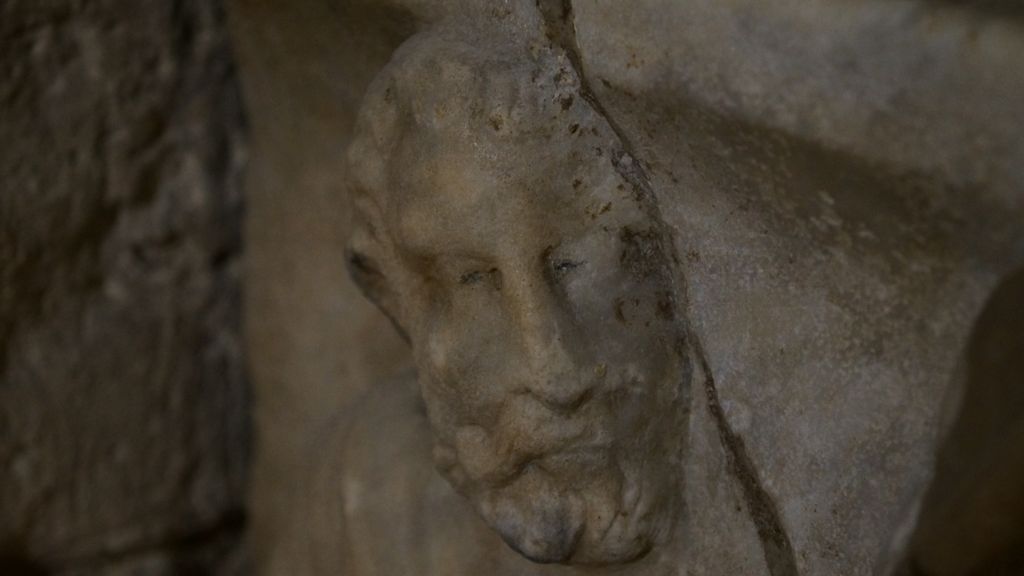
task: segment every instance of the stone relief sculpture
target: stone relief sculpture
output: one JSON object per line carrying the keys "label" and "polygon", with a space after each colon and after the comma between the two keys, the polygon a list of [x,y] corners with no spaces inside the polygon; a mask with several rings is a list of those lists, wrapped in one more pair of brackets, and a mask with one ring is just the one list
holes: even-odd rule
{"label": "stone relief sculpture", "polygon": [[[485,48],[457,28],[440,28],[413,38],[400,48],[366,94],[350,153],[356,221],[348,259],[354,279],[411,343],[432,440],[432,464],[510,548],[535,563],[598,567],[628,564],[635,574],[660,573],[683,565],[687,542],[686,509],[697,504],[683,500],[690,416],[713,422],[762,544],[770,574],[796,574],[792,551],[770,499],[761,488],[739,441],[725,422],[698,343],[686,320],[685,292],[673,263],[675,255],[642,166],[593,100],[564,50],[543,38],[489,37]],[[372,473],[361,478],[358,464],[349,475],[346,508],[359,508]],[[496,563],[519,573],[530,565],[504,558]],[[385,574],[383,558],[370,558],[365,564]],[[435,573],[474,573],[465,568],[444,567]],[[432,573],[420,558],[418,573]],[[417,402],[409,394],[393,402]]]}
{"label": "stone relief sculpture", "polygon": [[[967,566],[988,566],[985,549],[972,554],[947,544],[984,531],[963,520],[987,522],[990,488],[984,477],[961,485],[979,463],[1000,462],[1001,487],[1014,487],[1013,453],[977,449],[1007,435],[1021,413],[1010,400],[1013,352],[974,363],[986,374],[965,379],[980,313],[994,287],[1024,263],[1021,139],[1024,41],[1018,13],[988,3],[601,1],[591,0],[351,0],[327,2],[239,3],[238,31],[247,44],[258,156],[275,161],[253,173],[253,255],[253,343],[262,448],[253,500],[253,541],[270,574],[887,574],[957,574],[948,556]],[[354,277],[407,338],[405,348],[352,287],[341,263],[347,257]],[[354,202],[354,230],[347,255],[345,208]],[[947,429],[960,394],[961,432]],[[1006,411],[993,418],[987,398]],[[1015,546],[1011,529],[998,542]],[[989,423],[976,437],[972,421]]]}
{"label": "stone relief sculpture", "polygon": [[[678,506],[677,489],[691,373],[676,313],[665,240],[642,207],[637,191],[613,169],[614,136],[579,97],[577,80],[568,63],[543,46],[531,57],[511,46],[493,56],[459,41],[435,35],[409,44],[372,89],[354,152],[360,220],[366,224],[353,242],[353,269],[358,281],[410,338],[435,439],[434,459],[440,471],[510,545],[535,562],[613,563],[633,560],[669,536]],[[437,76],[445,83],[425,90]]]}

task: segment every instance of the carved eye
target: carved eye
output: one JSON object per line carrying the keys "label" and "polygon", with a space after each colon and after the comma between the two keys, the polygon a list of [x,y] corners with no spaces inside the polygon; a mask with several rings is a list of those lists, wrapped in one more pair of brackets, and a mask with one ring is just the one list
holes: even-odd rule
{"label": "carved eye", "polygon": [[471,270],[460,275],[459,280],[460,285],[468,286],[480,284],[486,281],[491,281],[496,288],[500,288],[499,272],[497,268],[492,268],[487,270]]}
{"label": "carved eye", "polygon": [[459,283],[463,285],[468,285],[475,284],[479,282],[484,279],[484,272],[480,271],[471,271],[463,274],[460,278]]}
{"label": "carved eye", "polygon": [[586,262],[566,259],[552,261],[551,265],[553,270],[557,276],[564,276],[577,269],[583,266]]}

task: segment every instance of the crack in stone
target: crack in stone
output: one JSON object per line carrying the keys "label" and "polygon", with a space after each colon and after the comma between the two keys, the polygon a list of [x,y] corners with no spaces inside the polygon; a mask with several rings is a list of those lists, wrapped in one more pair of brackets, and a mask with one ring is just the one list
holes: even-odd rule
{"label": "crack in stone", "polygon": [[772,576],[797,576],[798,572],[791,542],[786,532],[774,501],[761,484],[742,438],[733,431],[726,418],[722,409],[714,379],[705,352],[699,342],[694,339],[694,346],[698,349],[697,356],[705,375],[704,388],[710,412],[716,423],[721,443],[727,448],[727,458],[730,470],[741,486],[748,511],[757,531],[769,571]]}
{"label": "crack in stone", "polygon": [[[681,320],[683,332],[690,342],[704,375],[704,392],[722,444],[725,448],[730,471],[740,484],[750,517],[756,528],[770,576],[799,576],[794,551],[774,501],[762,484],[742,438],[730,426],[721,406],[711,367],[701,342],[685,320]],[[579,77],[581,97],[605,120],[620,142],[622,150],[612,154],[613,166],[623,178],[633,186],[644,209],[656,224],[663,239],[673,238],[662,216],[646,170],[634,152],[635,148],[626,134],[597,98],[585,75],[576,34],[572,0],[536,0],[536,5],[542,17],[549,40],[562,49]],[[673,262],[679,264],[674,245],[669,241],[669,246],[661,246]],[[670,273],[669,278],[680,288],[679,274]]]}

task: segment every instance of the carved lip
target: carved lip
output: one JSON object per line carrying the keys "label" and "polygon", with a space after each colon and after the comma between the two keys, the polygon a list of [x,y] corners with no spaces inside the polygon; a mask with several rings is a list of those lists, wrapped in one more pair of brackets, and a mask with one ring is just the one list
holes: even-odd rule
{"label": "carved lip", "polygon": [[533,453],[524,453],[512,452],[505,460],[502,465],[490,479],[495,485],[507,485],[519,477],[530,466],[537,466],[548,474],[555,475],[561,469],[581,464],[585,465],[592,464],[605,460],[611,451],[612,446],[611,442],[590,442],[582,444],[565,446],[543,452]]}
{"label": "carved lip", "polygon": [[533,451],[521,450],[506,445],[504,449],[493,447],[484,454],[475,454],[476,463],[464,454],[460,457],[457,449],[447,445],[437,445],[434,450],[434,457],[439,470],[450,477],[452,471],[459,469],[465,475],[477,481],[481,481],[493,487],[506,486],[520,476],[528,466],[535,465],[549,473],[556,473],[559,468],[578,463],[592,463],[606,459],[615,444],[609,440],[590,441],[579,443],[563,440],[550,449]]}
{"label": "carved lip", "polygon": [[462,469],[470,479],[495,487],[506,485],[522,474],[524,468],[535,463],[549,473],[556,473],[562,465],[569,466],[578,463],[594,462],[607,457],[614,444],[606,412],[598,403],[591,402],[581,410],[568,415],[554,411],[531,395],[513,396],[495,420],[488,423],[468,422],[456,427],[451,449],[443,451],[446,458],[438,465],[449,469],[456,465]]}

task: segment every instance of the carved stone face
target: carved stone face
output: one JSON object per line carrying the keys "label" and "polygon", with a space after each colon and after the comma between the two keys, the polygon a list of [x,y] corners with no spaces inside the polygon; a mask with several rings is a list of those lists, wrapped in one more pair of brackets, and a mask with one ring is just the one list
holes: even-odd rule
{"label": "carved stone face", "polygon": [[386,194],[374,199],[375,229],[354,243],[353,274],[409,337],[435,441],[434,459],[439,470],[511,547],[537,562],[604,564],[631,561],[668,536],[677,506],[687,370],[681,348],[662,237],[610,160],[615,138],[584,103],[561,99],[562,118],[517,118],[536,129],[511,134],[502,113],[484,114],[480,134],[407,128],[407,135],[391,149]]}

